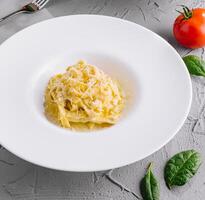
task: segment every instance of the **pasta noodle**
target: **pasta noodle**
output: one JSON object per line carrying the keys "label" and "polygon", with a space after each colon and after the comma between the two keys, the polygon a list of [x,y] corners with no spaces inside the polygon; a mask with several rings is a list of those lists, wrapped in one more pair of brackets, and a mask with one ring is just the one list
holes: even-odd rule
{"label": "pasta noodle", "polygon": [[122,91],[117,82],[113,80],[107,75],[102,71],[95,67],[87,64],[83,61],[79,61],[77,64],[68,67],[65,73],[56,75],[50,79],[45,92],[45,101],[44,103],[45,113],[48,119],[61,126],[65,128],[78,129],[89,128],[91,129],[99,127],[103,127],[111,125],[116,123],[120,117],[122,111],[124,106],[124,96]]}

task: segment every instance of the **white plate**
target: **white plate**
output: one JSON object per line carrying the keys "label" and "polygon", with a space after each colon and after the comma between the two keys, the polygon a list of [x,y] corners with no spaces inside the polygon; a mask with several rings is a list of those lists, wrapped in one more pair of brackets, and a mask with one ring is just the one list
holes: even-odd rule
{"label": "white plate", "polygon": [[[119,167],[142,159],[156,151],[168,142],[177,132],[183,124],[188,114],[190,108],[192,93],[190,77],[182,60],[175,50],[164,40],[154,33],[134,23],[111,17],[88,15],[75,15],[48,20],[31,26],[16,34],[1,45],[0,50],[0,88],[1,94],[0,103],[1,107],[0,118],[0,143],[15,154],[24,159],[33,163],[50,168],[74,171],[87,171],[102,170]],[[78,133],[55,126],[44,117],[43,108],[43,93],[48,80],[52,75],[65,70],[66,66],[73,64],[80,59],[84,59],[89,63],[97,66],[120,81],[129,98],[125,111],[120,122],[110,128],[98,131],[85,133]]]}

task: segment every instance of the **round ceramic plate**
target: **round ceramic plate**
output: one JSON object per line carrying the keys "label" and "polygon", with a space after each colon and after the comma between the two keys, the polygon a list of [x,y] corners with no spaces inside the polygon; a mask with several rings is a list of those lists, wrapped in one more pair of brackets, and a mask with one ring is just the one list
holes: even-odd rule
{"label": "round ceramic plate", "polygon": [[[33,25],[14,35],[0,46],[0,88],[1,94],[0,103],[1,107],[0,118],[0,143],[10,151],[22,158],[33,163],[50,168],[62,170],[77,171],[91,171],[104,170],[119,167],[142,159],[156,151],[168,142],[177,132],[183,124],[188,114],[190,108],[192,91],[190,78],[187,70],[182,60],[175,50],[164,40],[156,34],[134,23],[111,17],[88,15],[76,15],[52,19]],[[79,60],[84,60],[90,64],[95,65],[120,82],[127,96],[126,107],[119,122],[114,126],[96,131],[76,132],[61,128],[48,121],[44,116],[43,103],[43,96],[46,85],[50,77],[55,74],[64,71],[68,65],[74,64]]]}

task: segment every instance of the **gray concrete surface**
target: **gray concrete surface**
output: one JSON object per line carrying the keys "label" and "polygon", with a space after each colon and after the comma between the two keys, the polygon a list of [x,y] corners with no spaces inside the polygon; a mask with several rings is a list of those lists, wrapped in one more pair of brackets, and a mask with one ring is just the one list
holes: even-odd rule
{"label": "gray concrete surface", "polygon": [[[160,182],[161,188],[161,199],[166,200],[205,200],[205,164],[202,164],[198,173],[186,186],[175,188],[172,192],[166,188],[163,177],[163,171],[164,165],[168,158],[179,151],[193,148],[201,152],[204,161],[205,159],[205,78],[192,77],[193,89],[193,101],[190,113],[184,125],[172,141],[157,152],[142,161],[114,170],[106,177],[105,172],[81,173],[64,172],[47,169],[37,166],[22,160],[9,152],[3,148],[0,149],[0,200],[63,200],[67,199],[82,200],[123,200],[121,199],[132,200],[137,199],[135,194],[139,194],[139,182],[145,171],[146,166],[150,161],[154,161],[154,172]],[[17,31],[28,25],[47,18],[64,15],[84,13],[106,15],[114,16],[135,22],[144,26],[154,31],[163,37],[176,48],[181,55],[192,54],[198,55],[204,58],[204,49],[200,49],[191,51],[187,49],[182,48],[176,44],[172,36],[172,23],[177,14],[175,11],[176,6],[180,4],[185,4],[191,7],[205,6],[205,1],[201,0],[52,0],[45,10],[40,12],[36,15],[28,16],[24,17],[20,16],[0,26],[0,43]],[[14,9],[13,0],[6,0],[3,5],[0,0],[0,16]],[[26,2],[25,0],[16,0],[18,6]]]}

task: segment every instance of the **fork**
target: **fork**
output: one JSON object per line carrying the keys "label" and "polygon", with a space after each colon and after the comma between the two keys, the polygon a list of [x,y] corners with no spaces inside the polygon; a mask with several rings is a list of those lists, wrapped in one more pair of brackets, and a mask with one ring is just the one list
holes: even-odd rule
{"label": "fork", "polygon": [[49,1],[50,0],[33,0],[32,2],[24,6],[20,9],[11,13],[4,17],[0,19],[0,23],[1,22],[12,16],[16,15],[20,13],[33,13],[43,8]]}

